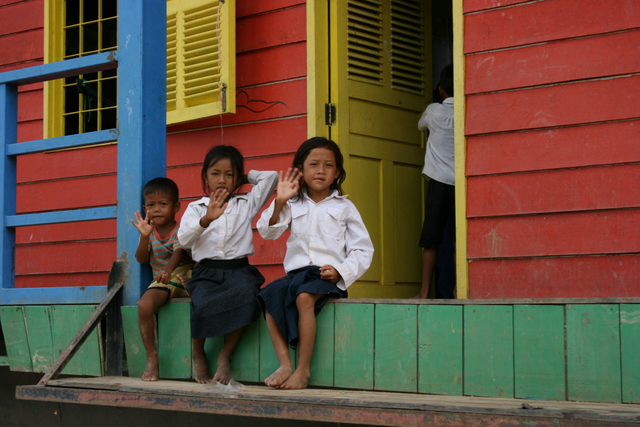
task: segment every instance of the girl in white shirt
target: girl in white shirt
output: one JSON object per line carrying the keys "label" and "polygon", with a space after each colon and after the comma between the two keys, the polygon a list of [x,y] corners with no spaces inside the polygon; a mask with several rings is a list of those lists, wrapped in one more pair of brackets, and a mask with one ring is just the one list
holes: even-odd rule
{"label": "girl in white shirt", "polygon": [[[195,376],[198,383],[206,383],[213,380],[226,385],[231,379],[230,358],[242,334],[244,327],[254,322],[261,312],[256,297],[264,278],[259,271],[248,263],[247,257],[254,253],[251,224],[254,217],[271,196],[278,180],[278,173],[251,171],[245,177],[242,155],[235,147],[219,145],[211,149],[204,160],[201,176],[204,193],[209,196],[190,203],[181,221],[178,238],[182,246],[191,249],[193,260],[197,263],[187,286],[191,299],[191,331],[193,346],[192,356]],[[217,360],[217,371],[213,377],[209,374],[204,347],[205,338],[226,335],[225,343]],[[255,185],[248,194],[234,194],[241,185],[246,183]]]}
{"label": "girl in white shirt", "polygon": [[[287,276],[277,280],[260,291],[258,296],[263,308],[280,367],[264,381],[268,386],[284,389],[298,389],[307,387],[310,374],[309,369],[316,333],[316,317],[328,297],[346,297],[348,287],[364,274],[371,264],[373,253],[373,246],[365,226],[355,205],[342,194],[341,185],[345,178],[343,158],[337,145],[326,138],[316,137],[304,142],[295,155],[293,165],[284,175],[280,172],[276,198],[268,209],[264,211],[257,224],[258,231],[264,239],[278,239],[286,229],[290,229],[284,266]],[[299,348],[298,365],[293,373],[288,346]]]}

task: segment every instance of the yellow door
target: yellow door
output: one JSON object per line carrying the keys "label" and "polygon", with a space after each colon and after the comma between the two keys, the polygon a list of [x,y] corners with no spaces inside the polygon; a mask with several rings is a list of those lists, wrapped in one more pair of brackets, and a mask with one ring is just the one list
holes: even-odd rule
{"label": "yellow door", "polygon": [[417,246],[422,225],[425,183],[421,175],[424,152],[423,134],[417,130],[418,119],[431,97],[431,35],[430,0],[330,0],[329,5],[329,99],[336,109],[335,122],[330,128],[330,135],[340,146],[344,156],[347,175],[345,190],[358,208],[370,233],[376,250],[372,266],[362,279],[350,289],[350,297],[362,298],[379,297],[407,298],[417,294],[421,278],[421,251]]}

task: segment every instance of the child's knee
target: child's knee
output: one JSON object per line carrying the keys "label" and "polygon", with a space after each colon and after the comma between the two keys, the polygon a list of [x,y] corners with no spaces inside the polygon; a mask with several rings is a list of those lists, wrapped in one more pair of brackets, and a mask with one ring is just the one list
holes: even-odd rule
{"label": "child's knee", "polygon": [[305,292],[301,292],[296,298],[296,305],[299,311],[304,310],[313,309],[315,305],[316,300],[313,295],[310,294]]}

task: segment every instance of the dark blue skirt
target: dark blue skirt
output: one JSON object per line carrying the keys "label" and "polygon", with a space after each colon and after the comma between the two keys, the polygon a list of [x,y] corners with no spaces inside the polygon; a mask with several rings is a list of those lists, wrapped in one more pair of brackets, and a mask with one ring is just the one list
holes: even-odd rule
{"label": "dark blue skirt", "polygon": [[187,284],[187,289],[191,298],[191,338],[204,338],[224,335],[251,324],[257,320],[260,314],[260,307],[256,298],[260,287],[265,279],[257,269],[249,264],[246,258],[230,260],[202,260],[193,270],[192,277]]}
{"label": "dark blue skirt", "polygon": [[316,316],[320,311],[329,297],[338,298],[347,298],[347,292],[339,289],[336,285],[320,278],[320,268],[316,266],[310,266],[291,271],[286,276],[271,283],[260,291],[258,298],[263,309],[267,311],[277,323],[285,339],[292,348],[296,348],[299,336],[298,331],[298,322],[299,316],[296,301],[297,296],[302,292],[325,295],[316,302],[315,311]]}

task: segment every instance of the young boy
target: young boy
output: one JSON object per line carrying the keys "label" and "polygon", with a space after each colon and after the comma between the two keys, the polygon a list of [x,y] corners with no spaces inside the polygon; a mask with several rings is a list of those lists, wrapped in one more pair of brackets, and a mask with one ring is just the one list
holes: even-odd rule
{"label": "young boy", "polygon": [[180,209],[178,187],[171,179],[160,177],[149,181],[143,189],[144,207],[144,220],[138,210],[135,214],[135,220],[131,221],[141,234],[135,256],[137,261],[141,263],[150,262],[152,269],[154,280],[138,302],[138,316],[140,332],[147,356],[147,364],[142,377],[142,381],[156,381],[158,377],[158,355],[154,345],[155,337],[154,312],[172,298],[189,296],[176,275],[190,277],[193,262],[189,253],[180,246],[177,236],[178,224],[175,219],[175,215]]}

